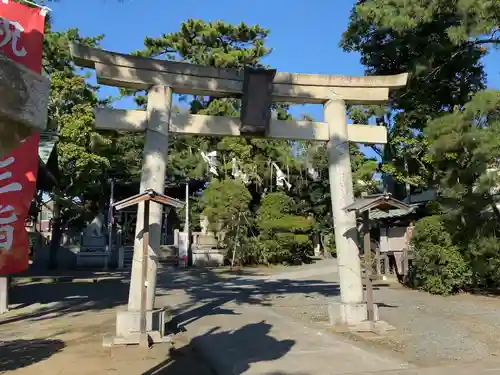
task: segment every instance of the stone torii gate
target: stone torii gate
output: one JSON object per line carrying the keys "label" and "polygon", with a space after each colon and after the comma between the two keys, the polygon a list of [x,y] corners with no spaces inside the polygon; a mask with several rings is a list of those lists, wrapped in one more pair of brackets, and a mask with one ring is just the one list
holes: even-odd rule
{"label": "stone torii gate", "polygon": [[[125,110],[96,108],[96,128],[146,133],[140,191],[151,189],[162,192],[164,188],[169,133],[221,136],[263,136],[276,139],[328,141],[329,176],[341,292],[341,303],[330,305],[331,319],[350,325],[357,325],[367,319],[367,310],[364,302],[355,215],[343,209],[354,202],[348,142],[378,144],[387,142],[387,132],[385,127],[353,124],[347,125],[346,103],[366,104],[383,103],[389,99],[389,90],[406,86],[407,75],[350,77],[329,75],[272,72],[269,82],[270,100],[276,102],[324,104],[324,122],[270,120],[268,127],[264,129],[243,125],[240,118],[230,117],[171,113],[172,93],[203,95],[217,97],[241,97],[248,94],[247,101],[260,101],[261,97],[251,97],[252,87],[244,70],[216,68],[177,62],[164,61],[110,52],[73,44],[71,50],[74,61],[79,66],[95,69],[98,83],[130,89],[148,90],[147,110]],[[138,208],[136,235],[128,308],[129,315],[136,315],[140,307],[141,269],[142,271],[140,233],[142,229],[143,205]],[[153,251],[160,246],[161,208],[155,204],[151,209],[150,260],[148,264],[148,294],[147,309],[153,311],[157,266]],[[124,319],[123,315],[117,321],[117,336],[124,336],[128,331],[139,330],[137,319]]]}
{"label": "stone torii gate", "polygon": [[41,75],[30,70],[24,66],[12,60],[0,52],[0,159],[19,145],[21,141],[31,135],[33,131],[40,131],[45,129],[47,124],[48,103],[50,92],[50,83],[49,79]]}

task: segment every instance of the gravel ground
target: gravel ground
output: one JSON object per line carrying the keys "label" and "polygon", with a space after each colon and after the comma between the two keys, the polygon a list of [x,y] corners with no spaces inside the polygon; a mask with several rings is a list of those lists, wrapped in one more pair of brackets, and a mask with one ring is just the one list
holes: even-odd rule
{"label": "gravel ground", "polygon": [[[376,287],[375,299],[378,304],[381,318],[396,327],[396,331],[387,333],[384,337],[376,336],[351,336],[351,338],[363,341],[392,350],[408,361],[420,366],[430,366],[454,363],[458,361],[470,362],[500,356],[500,298],[475,296],[465,294],[445,298],[407,289],[397,285]],[[264,297],[267,303],[280,314],[287,315],[304,322],[319,325],[329,330],[327,306],[328,301],[340,300],[338,296],[329,296],[324,293],[325,285],[318,291],[318,278],[314,278],[309,289],[305,287],[307,280],[301,280],[301,292],[295,293],[291,285],[289,293],[267,294]],[[328,277],[322,276],[323,282],[330,282],[335,285],[335,274]]]}
{"label": "gravel ground", "polygon": [[425,364],[429,363],[451,361],[472,361],[500,355],[500,299],[479,296],[461,295],[446,298],[427,294],[427,293],[403,289],[393,290],[385,288],[376,292],[375,296],[377,301],[395,307],[381,307],[380,312],[381,317],[399,329],[390,337],[397,346],[398,350],[411,357],[415,361]]}

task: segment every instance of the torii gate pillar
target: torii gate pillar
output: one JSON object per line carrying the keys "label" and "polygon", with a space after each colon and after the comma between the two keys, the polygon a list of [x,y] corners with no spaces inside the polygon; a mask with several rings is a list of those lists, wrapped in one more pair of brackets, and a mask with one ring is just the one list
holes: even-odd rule
{"label": "torii gate pillar", "polygon": [[[163,193],[165,188],[166,168],[168,152],[168,125],[170,121],[170,116],[172,96],[172,88],[165,86],[153,86],[148,92],[147,117],[147,124],[140,187],[140,192],[150,189]],[[161,231],[163,216],[163,207],[157,203],[151,202],[149,223],[150,223],[149,245],[148,278],[147,276],[148,290],[146,309],[151,312],[154,308],[157,272],[157,255],[155,251],[159,250],[161,242]],[[140,310],[140,297],[142,274],[142,238],[144,211],[144,203],[140,203],[138,207],[130,288],[129,292],[128,311],[136,312]]]}
{"label": "torii gate pillar", "polygon": [[333,99],[324,104],[324,121],[328,123],[330,138],[327,145],[329,169],[329,176],[332,210],[335,238],[337,253],[339,278],[341,282],[341,304],[329,304],[329,315],[331,324],[339,323],[350,325],[356,325],[366,320],[367,311],[363,296],[363,289],[359,256],[356,220],[354,212],[347,212],[344,208],[354,202],[352,175],[349,148],[346,107],[344,101],[340,99]]}

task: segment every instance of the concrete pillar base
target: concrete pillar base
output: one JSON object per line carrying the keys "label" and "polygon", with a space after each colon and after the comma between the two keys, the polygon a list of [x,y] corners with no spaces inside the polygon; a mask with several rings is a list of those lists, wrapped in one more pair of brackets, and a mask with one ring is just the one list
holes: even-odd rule
{"label": "concrete pillar base", "polygon": [[372,332],[380,334],[390,331],[395,330],[395,327],[384,321],[380,320],[379,315],[378,305],[374,304],[374,321],[367,321],[367,303],[358,303],[348,304],[340,302],[333,302],[328,304],[329,321],[331,325],[342,326],[346,327],[349,331],[358,332]]}
{"label": "concrete pillar base", "polygon": [[359,333],[366,332],[370,332],[382,335],[389,331],[393,331],[397,329],[388,323],[381,320],[371,322],[373,321],[365,321],[355,325],[348,326],[348,329],[353,332],[357,332]]}
{"label": "concrete pillar base", "polygon": [[146,342],[152,343],[158,343],[171,342],[170,337],[166,333],[165,327],[166,325],[168,312],[167,309],[155,309],[146,313],[146,324],[147,336],[140,333],[140,311],[130,311],[126,310],[117,312],[116,327],[116,336],[107,336],[103,338],[103,346],[107,347],[125,345],[136,345],[145,346]]}
{"label": "concrete pillar base", "polygon": [[162,343],[166,343],[171,342],[171,338],[168,336],[162,336],[156,331],[148,332],[144,335],[139,332],[130,333],[126,337],[110,336],[104,336],[103,339],[102,346],[107,348],[111,347],[132,345],[136,345],[142,348],[149,348],[150,345]]}
{"label": "concrete pillar base", "polygon": [[[331,325],[341,325],[354,326],[359,324],[367,320],[367,304],[363,302],[359,303],[353,303],[349,304],[340,302],[331,302],[328,306],[329,321]],[[374,303],[374,320],[377,321],[379,320],[378,306]]]}

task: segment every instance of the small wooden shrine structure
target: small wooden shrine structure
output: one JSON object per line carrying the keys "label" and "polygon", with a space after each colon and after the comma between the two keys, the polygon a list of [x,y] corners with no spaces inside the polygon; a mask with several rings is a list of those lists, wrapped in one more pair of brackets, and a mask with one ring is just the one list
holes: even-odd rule
{"label": "small wooden shrine structure", "polygon": [[346,211],[351,212],[355,212],[357,216],[362,219],[363,237],[363,242],[364,266],[365,270],[364,275],[366,290],[367,315],[368,321],[372,322],[376,320],[374,311],[373,290],[372,281],[378,277],[378,274],[373,278],[373,270],[371,246],[370,233],[370,211],[375,209],[385,211],[392,209],[397,209],[411,211],[410,206],[396,199],[392,198],[391,194],[381,194],[367,195],[357,200],[353,203],[345,208]]}

